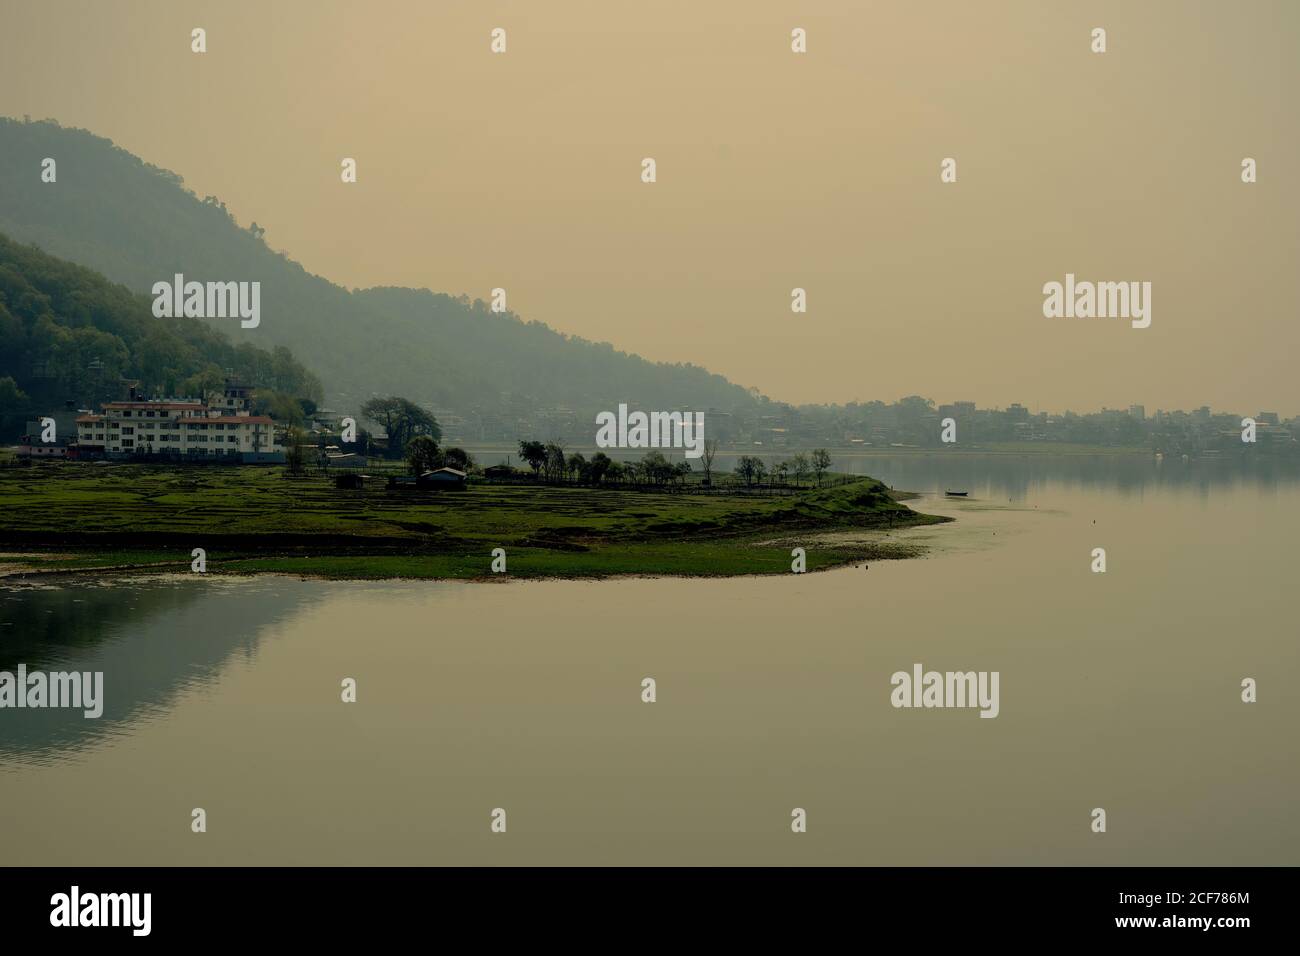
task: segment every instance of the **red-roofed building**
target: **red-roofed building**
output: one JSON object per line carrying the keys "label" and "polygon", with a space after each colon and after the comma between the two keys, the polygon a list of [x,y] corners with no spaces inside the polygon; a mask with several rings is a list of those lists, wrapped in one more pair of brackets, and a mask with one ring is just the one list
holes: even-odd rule
{"label": "red-roofed building", "polygon": [[221,461],[283,463],[284,451],[276,442],[274,419],[249,412],[249,388],[228,383],[219,399],[215,394],[201,402],[175,399],[139,400],[133,395],[130,401],[104,403],[102,414],[84,414],[77,417],[77,443],[71,457],[106,457],[112,459],[156,457],[189,461]]}

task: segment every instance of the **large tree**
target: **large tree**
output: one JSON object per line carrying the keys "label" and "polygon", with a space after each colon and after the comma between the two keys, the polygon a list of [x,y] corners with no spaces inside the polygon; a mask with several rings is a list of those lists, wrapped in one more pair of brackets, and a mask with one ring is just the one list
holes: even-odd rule
{"label": "large tree", "polygon": [[671,480],[675,474],[674,466],[665,457],[662,452],[656,450],[648,452],[638,464],[644,480],[659,485]]}
{"label": "large tree", "polygon": [[417,435],[408,442],[405,448],[405,456],[414,474],[418,476],[427,471],[436,469],[443,466],[443,455],[436,441],[428,435]]}
{"label": "large tree", "polygon": [[796,484],[800,484],[807,479],[812,470],[812,466],[807,455],[803,452],[799,452],[793,458],[791,462],[791,471],[795,478]]}
{"label": "large tree", "polygon": [[11,376],[0,377],[0,415],[16,413],[26,409],[29,403],[28,397],[18,386]]}
{"label": "large tree", "polygon": [[611,467],[614,463],[603,451],[595,453],[587,465],[586,478],[592,484],[599,485],[611,471]]}
{"label": "large tree", "polygon": [[558,482],[564,480],[567,462],[565,446],[559,439],[546,443],[546,459],[543,465],[545,478],[549,482]]}
{"label": "large tree", "polygon": [[417,436],[427,436],[437,443],[442,437],[441,428],[432,414],[405,398],[393,396],[385,398],[375,398],[366,402],[361,410],[364,417],[383,426],[388,436],[388,452],[386,457],[393,459],[401,458],[408,443]]}
{"label": "large tree", "polygon": [[818,486],[821,486],[823,477],[831,465],[832,461],[831,457],[826,449],[817,449],[812,452],[811,464],[816,477]]}
{"label": "large tree", "polygon": [[472,455],[458,447],[451,447],[444,450],[443,455],[443,464],[448,467],[467,472],[474,468],[476,463]]}
{"label": "large tree", "polygon": [[286,431],[284,440],[285,444],[285,460],[287,471],[292,475],[297,476],[305,473],[305,462],[303,449],[304,435],[300,429],[291,428]]}
{"label": "large tree", "polygon": [[744,455],[737,460],[734,473],[743,480],[748,487],[756,483],[761,483],[766,473],[766,466],[762,460],[756,456]]}
{"label": "large tree", "polygon": [[532,467],[535,476],[547,459],[547,450],[545,444],[539,441],[520,440],[519,445],[519,456]]}
{"label": "large tree", "polygon": [[707,486],[712,484],[711,478],[712,474],[713,462],[718,449],[718,439],[709,438],[704,441],[702,449],[703,484]]}

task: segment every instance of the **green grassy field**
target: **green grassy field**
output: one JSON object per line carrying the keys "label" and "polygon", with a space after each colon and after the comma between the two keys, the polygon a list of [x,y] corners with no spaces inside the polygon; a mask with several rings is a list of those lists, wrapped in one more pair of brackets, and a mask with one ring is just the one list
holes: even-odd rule
{"label": "green grassy field", "polygon": [[[374,486],[361,490],[338,490],[327,477],[288,477],[281,468],[260,467],[185,467],[47,462],[29,468],[0,470],[0,575],[153,567],[188,571],[194,547],[206,550],[208,573],[271,571],[342,578],[489,578],[493,548],[506,549],[508,576],[725,575],[790,572],[790,549],[827,531],[896,529],[944,520],[912,512],[872,478],[783,497],[687,494],[562,486],[473,484],[464,492],[398,492]],[[910,556],[915,549],[870,533],[849,544],[806,546],[809,571],[863,559]]]}

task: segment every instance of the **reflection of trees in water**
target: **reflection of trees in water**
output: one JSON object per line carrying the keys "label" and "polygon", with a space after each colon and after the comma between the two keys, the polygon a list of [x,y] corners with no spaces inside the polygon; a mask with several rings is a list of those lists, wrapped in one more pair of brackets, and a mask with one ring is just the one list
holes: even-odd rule
{"label": "reflection of trees in water", "polygon": [[[1166,488],[1203,491],[1241,486],[1270,490],[1300,483],[1300,464],[1278,459],[1241,460],[1169,459],[1158,461],[1148,455],[986,455],[938,452],[933,454],[832,455],[832,471],[871,475],[900,490],[924,492],[967,489],[977,496],[1021,498],[1036,488],[1052,482],[1083,489],[1114,490],[1127,495]],[[719,455],[714,469],[730,470],[736,457]]]}
{"label": "reflection of trees in water", "polygon": [[173,581],[66,583],[57,588],[0,591],[0,670],[13,672],[21,661],[31,670],[102,671],[104,675],[104,710],[99,719],[86,719],[80,710],[6,709],[0,712],[0,758],[48,762],[126,730],[132,721],[166,715],[180,691],[213,681],[238,650],[251,658],[256,652],[262,629],[295,612],[308,597],[318,596],[322,583],[270,578],[235,582]]}

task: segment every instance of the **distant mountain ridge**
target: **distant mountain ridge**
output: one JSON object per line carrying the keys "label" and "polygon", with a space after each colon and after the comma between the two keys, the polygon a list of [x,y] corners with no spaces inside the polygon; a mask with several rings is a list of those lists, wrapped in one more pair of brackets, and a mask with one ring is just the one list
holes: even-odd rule
{"label": "distant mountain ridge", "polygon": [[[182,178],[145,162],[103,138],[50,121],[30,122],[0,118],[0,232],[101,272],[137,292],[148,293],[154,283],[180,273],[200,281],[260,281],[262,322],[258,329],[244,330],[232,320],[210,320],[235,342],[286,346],[322,379],[327,404],[351,412],[374,394],[399,394],[421,403],[462,412],[475,408],[504,416],[541,407],[566,407],[580,413],[609,407],[613,401],[634,401],[653,408],[694,407],[746,412],[764,402],[756,393],[695,365],[656,363],[504,313],[493,313],[482,301],[414,289],[381,287],[353,292],[306,271],[300,264],[267,246],[255,224],[242,228],[214,196],[201,199],[184,187]],[[40,174],[43,157],[57,158],[57,184],[42,184]]]}

